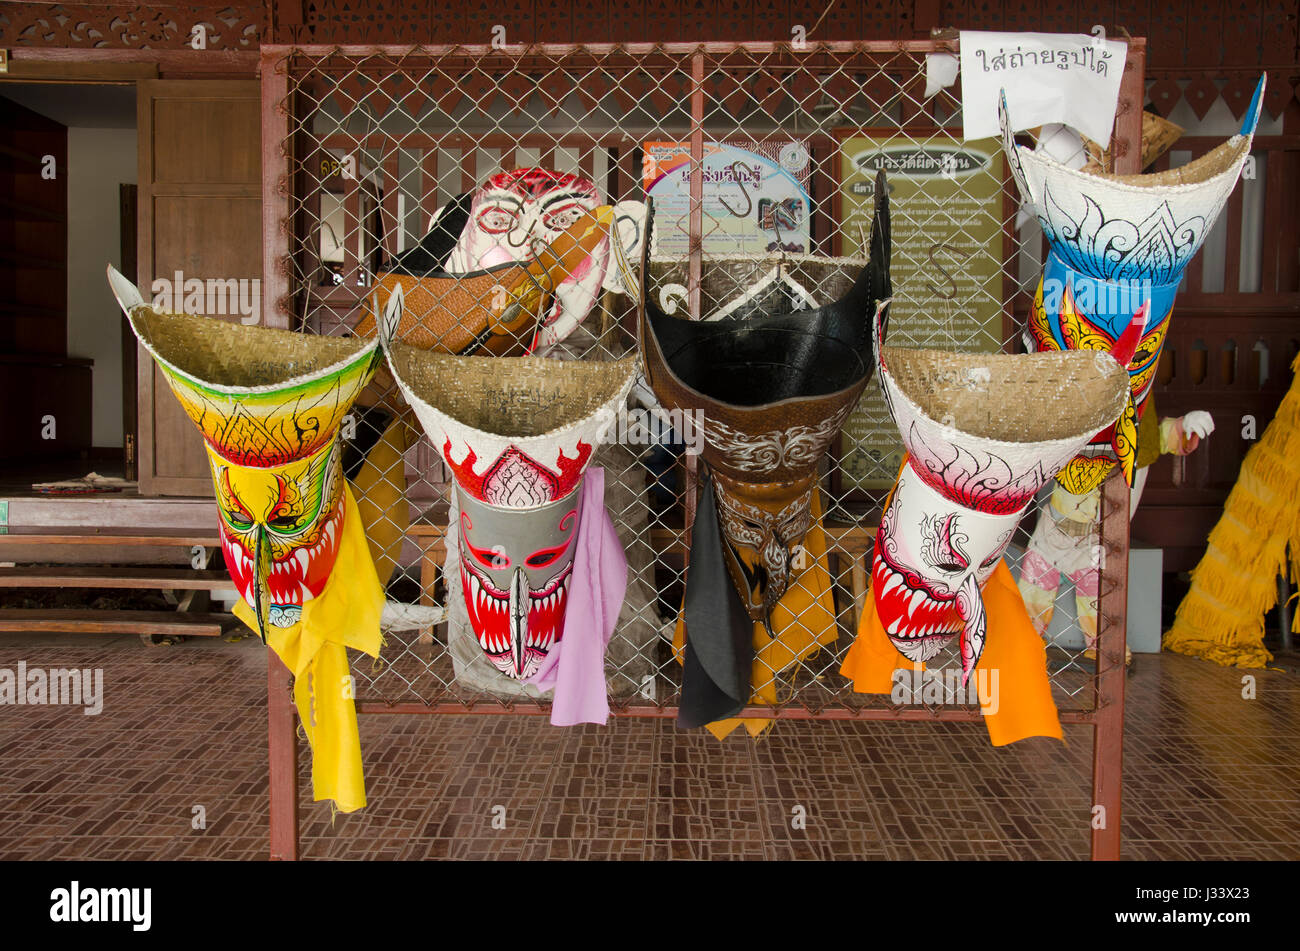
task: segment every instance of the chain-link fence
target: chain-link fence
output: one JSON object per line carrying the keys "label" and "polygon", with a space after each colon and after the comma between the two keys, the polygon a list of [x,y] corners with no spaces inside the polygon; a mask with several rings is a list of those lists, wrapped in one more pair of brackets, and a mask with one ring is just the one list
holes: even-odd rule
{"label": "chain-link fence", "polygon": [[[883,166],[891,185],[894,295],[889,344],[967,351],[1022,350],[1021,331],[1043,260],[1042,240],[1032,219],[1017,226],[1018,205],[997,142],[962,142],[958,86],[926,95],[926,56],[954,53],[954,43],[692,46],[541,47],[522,49],[262,48],[268,131],[286,133],[262,144],[279,233],[269,252],[290,324],[309,333],[348,334],[369,327],[371,299],[419,273],[419,254],[431,251],[459,198],[494,182],[506,193],[524,178],[497,175],[534,167],[560,173],[488,221],[480,204],[452,252],[477,262],[528,262],[583,209],[656,197],[656,226],[646,291],[698,318],[715,316],[761,283],[785,280],[814,307],[834,301],[862,265],[870,230],[874,171]],[[455,560],[457,546],[444,540],[450,509],[448,471],[385,371],[344,427],[369,536],[381,540],[389,603],[382,661],[353,656],[361,709],[546,711],[547,699],[487,665],[466,625]],[[820,490],[826,550],[809,545],[790,597],[805,608],[791,625],[789,650],[761,657],[754,690],[775,703],[757,715],[979,718],[976,706],[943,704],[898,707],[886,696],[857,694],[839,671],[868,596],[870,551],[883,501],[896,475],[902,446],[873,379],[824,466]],[[606,656],[607,684],[616,711],[670,716],[678,701],[682,672],[673,650],[696,487],[696,460],[663,430],[600,446],[592,462],[606,471],[606,502],[627,555],[629,590]],[[604,278],[577,274],[542,305],[506,352],[585,360],[621,358],[636,352],[636,303],[616,282],[609,255],[604,252]],[[1077,620],[1054,629],[1047,654],[1054,696],[1065,717],[1087,721],[1097,703],[1093,665]],[[760,156],[780,181],[776,190],[745,187],[746,166],[735,156]],[[1034,520],[1030,515],[1007,556],[1014,573]],[[1075,590],[1066,582],[1056,594],[1056,611],[1074,615]],[[435,327],[426,344],[464,353],[463,341],[442,340]],[[961,669],[952,647],[929,666]],[[1101,588],[1121,592],[1124,578],[1106,576]],[[486,248],[463,240],[473,229]],[[492,305],[476,297],[465,312]],[[1113,153],[1131,147],[1120,134]]]}

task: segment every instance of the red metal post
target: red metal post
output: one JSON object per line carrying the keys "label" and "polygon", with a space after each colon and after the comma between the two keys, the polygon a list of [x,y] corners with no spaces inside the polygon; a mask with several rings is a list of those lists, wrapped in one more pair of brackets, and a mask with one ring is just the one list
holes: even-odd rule
{"label": "red metal post", "polygon": [[701,310],[703,188],[704,96],[703,84],[704,70],[704,54],[697,51],[692,57],[691,140],[689,270],[688,288],[690,316],[698,321],[703,316]]}
{"label": "red metal post", "polygon": [[[1105,560],[1100,580],[1096,652],[1097,665],[1094,743],[1091,853],[1093,860],[1116,860],[1120,859],[1126,636],[1130,520],[1129,515],[1130,489],[1117,466],[1103,485],[1100,538]],[[1112,146],[1115,173],[1132,175],[1141,171],[1141,114],[1144,101],[1145,42],[1130,44],[1121,86]]]}
{"label": "red metal post", "polygon": [[[690,317],[697,320],[702,318],[701,290],[702,270],[703,197],[704,97],[703,81],[704,75],[704,53],[698,50],[692,57],[691,140],[689,268],[688,287]],[[696,509],[698,462],[697,457],[688,454],[685,459],[686,476],[684,490],[686,539],[689,546]]]}
{"label": "red metal post", "polygon": [[1105,559],[1100,581],[1096,651],[1097,655],[1096,705],[1094,739],[1091,853],[1093,860],[1118,860],[1120,855],[1123,745],[1128,561],[1129,557],[1129,488],[1120,469],[1116,467],[1103,485],[1100,540]]}
{"label": "red metal post", "polygon": [[274,652],[268,649],[268,729],[269,751],[270,852],[271,860],[296,860],[298,856],[298,789],[296,713],[290,694],[292,678],[289,671]]}
{"label": "red metal post", "polygon": [[1129,41],[1127,56],[1119,93],[1115,127],[1112,138],[1113,171],[1119,174],[1137,174],[1142,171],[1141,158],[1142,114],[1145,98],[1145,40]]}
{"label": "red metal post", "polygon": [[292,148],[289,117],[289,79],[286,61],[278,54],[262,48],[260,60],[262,105],[261,112],[262,209],[263,263],[262,267],[261,326],[290,329],[292,306],[289,272],[280,265],[288,263],[290,252],[288,226],[292,219],[290,205],[292,180],[289,176],[287,150]]}

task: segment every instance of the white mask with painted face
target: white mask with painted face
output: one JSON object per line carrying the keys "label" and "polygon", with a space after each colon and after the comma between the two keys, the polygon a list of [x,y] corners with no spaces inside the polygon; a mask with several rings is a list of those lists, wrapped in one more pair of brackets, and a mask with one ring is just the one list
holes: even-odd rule
{"label": "white mask with painted face", "polygon": [[966,354],[884,347],[882,320],[876,324],[880,378],[885,398],[909,454],[878,530],[873,561],[873,594],[879,618],[895,647],[912,661],[928,661],[959,633],[964,677],[977,666],[988,632],[981,591],[998,564],[1022,516],[1037,492],[1096,432],[1113,422],[1126,403],[1127,371],[1106,353],[1084,351],[1034,355]]}
{"label": "white mask with painted face", "polygon": [[[510,262],[533,261],[539,252],[566,231],[584,212],[593,211],[602,203],[599,192],[591,182],[575,175],[538,168],[528,168],[498,173],[487,180],[472,199],[468,223],[449,259],[449,269],[454,273],[466,273]],[[606,280],[610,262],[609,240],[605,240],[556,287],[552,307],[538,328],[534,352],[543,352],[573,331],[590,313]]]}

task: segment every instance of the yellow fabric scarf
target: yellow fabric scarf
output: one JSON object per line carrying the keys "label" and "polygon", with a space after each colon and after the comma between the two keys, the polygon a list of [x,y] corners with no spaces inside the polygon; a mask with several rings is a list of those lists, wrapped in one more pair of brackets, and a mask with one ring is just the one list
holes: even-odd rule
{"label": "yellow fabric scarf", "polygon": [[[322,594],[304,603],[300,622],[288,628],[270,628],[267,642],[294,676],[294,693],[298,714],[312,750],[312,776],[315,801],[333,800],[341,812],[352,812],[366,805],[359,735],[346,647],[350,647],[377,658],[382,642],[379,625],[384,597],[358,516],[357,504],[350,485],[345,483],[345,509],[338,558]],[[248,626],[256,631],[256,617],[251,607],[240,598],[232,611]]]}
{"label": "yellow fabric scarf", "polygon": [[357,509],[380,582],[387,582],[395,571],[409,526],[409,505],[406,495],[407,487],[404,454],[413,443],[413,432],[401,417],[394,419],[369,452],[352,482],[358,497]]}
{"label": "yellow fabric scarf", "polygon": [[[820,493],[814,491],[811,503],[812,524],[803,541],[805,567],[793,575],[787,591],[774,608],[771,620],[777,638],[771,639],[762,623],[753,624],[754,660],[751,673],[752,704],[772,704],[777,702],[776,675],[813,653],[817,648],[834,642],[837,635],[836,616],[823,528]],[[754,738],[771,728],[774,721],[769,718],[730,718],[707,724],[706,728],[721,741],[742,724]],[[678,663],[683,663],[686,637],[684,612],[679,611],[674,639],[674,655]],[[751,567],[756,559],[747,552],[741,552],[742,556]]]}

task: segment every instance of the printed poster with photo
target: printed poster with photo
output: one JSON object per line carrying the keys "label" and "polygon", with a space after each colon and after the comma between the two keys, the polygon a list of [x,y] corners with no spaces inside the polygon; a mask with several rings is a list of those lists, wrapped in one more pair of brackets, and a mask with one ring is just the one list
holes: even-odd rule
{"label": "printed poster with photo", "polygon": [[[809,192],[812,165],[806,143],[787,139],[743,140],[703,144],[703,250],[706,255],[805,253],[810,249],[811,202]],[[643,184],[647,195],[654,203],[656,225],[651,253],[654,257],[686,258],[689,248],[691,148],[688,142],[650,142],[643,143]]]}

